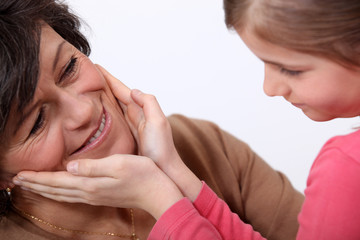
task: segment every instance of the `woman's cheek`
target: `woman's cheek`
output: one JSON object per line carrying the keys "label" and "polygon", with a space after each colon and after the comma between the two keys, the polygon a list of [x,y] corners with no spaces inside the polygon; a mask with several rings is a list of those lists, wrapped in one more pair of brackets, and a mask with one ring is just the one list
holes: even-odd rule
{"label": "woman's cheek", "polygon": [[137,154],[136,151],[136,145],[135,140],[130,132],[131,131],[127,132],[126,133],[125,128],[121,136],[116,139],[114,139],[114,143],[112,151],[112,154]]}
{"label": "woman's cheek", "polygon": [[105,80],[96,67],[90,60],[89,58],[85,57],[81,61],[80,71],[78,76],[77,85],[81,88],[81,92],[92,92],[104,89],[106,84]]}
{"label": "woman's cheek", "polygon": [[62,165],[65,154],[65,148],[63,136],[62,132],[60,127],[55,127],[58,125],[53,123],[50,127],[50,119],[48,123],[40,133],[33,140],[28,143],[28,149],[24,153],[23,159],[26,161],[26,165],[28,170],[41,171],[48,171],[61,170],[65,169]]}
{"label": "woman's cheek", "polygon": [[54,139],[47,139],[38,144],[37,143],[35,148],[34,146],[34,151],[32,152],[31,157],[29,163],[32,164],[28,167],[34,168],[31,170],[42,171],[59,170],[63,170],[64,168],[62,165],[64,153],[64,145]]}
{"label": "woman's cheek", "polygon": [[16,174],[21,171],[26,170],[39,171],[43,171],[58,170],[62,169],[61,165],[64,147],[55,141],[44,140],[39,138],[39,140],[35,139],[13,152],[9,154],[6,158],[7,160],[5,161],[4,168],[8,172],[12,174]]}

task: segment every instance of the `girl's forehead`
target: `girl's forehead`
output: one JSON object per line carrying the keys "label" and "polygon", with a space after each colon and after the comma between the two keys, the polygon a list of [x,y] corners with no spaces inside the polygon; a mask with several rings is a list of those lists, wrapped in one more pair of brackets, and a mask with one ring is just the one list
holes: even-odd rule
{"label": "girl's forehead", "polygon": [[302,52],[292,49],[286,48],[276,44],[274,44],[259,37],[250,30],[245,31],[238,32],[238,33],[243,41],[252,52],[260,59],[265,62],[284,62],[281,64],[288,65],[293,65],[301,63],[312,64],[316,64],[320,61],[326,60],[325,59],[313,54]]}

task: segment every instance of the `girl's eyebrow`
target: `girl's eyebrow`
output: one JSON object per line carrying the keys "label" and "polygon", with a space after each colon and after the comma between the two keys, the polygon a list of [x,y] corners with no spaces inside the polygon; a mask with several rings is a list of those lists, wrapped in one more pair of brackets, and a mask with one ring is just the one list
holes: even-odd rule
{"label": "girl's eyebrow", "polygon": [[267,64],[269,64],[281,67],[287,68],[291,68],[296,69],[300,67],[305,68],[305,66],[300,66],[300,65],[298,66],[286,64],[281,63],[277,62],[264,59],[260,58],[260,60]]}
{"label": "girl's eyebrow", "polygon": [[67,42],[64,40],[58,45],[57,49],[53,64],[52,69],[53,73],[54,72],[59,59],[60,53],[62,49],[63,45]]}
{"label": "girl's eyebrow", "polygon": [[265,63],[273,65],[282,66],[284,66],[284,64],[277,62],[264,59],[261,58],[259,59]]}
{"label": "girl's eyebrow", "polygon": [[267,60],[263,59],[259,59],[265,63],[266,63],[274,65],[283,65],[277,62]]}

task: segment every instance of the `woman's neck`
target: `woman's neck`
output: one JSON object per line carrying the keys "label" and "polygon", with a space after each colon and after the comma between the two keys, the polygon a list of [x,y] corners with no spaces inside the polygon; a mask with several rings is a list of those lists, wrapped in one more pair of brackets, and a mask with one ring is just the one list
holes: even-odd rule
{"label": "woman's neck", "polygon": [[[64,229],[95,233],[104,233],[109,232],[124,235],[129,235],[132,233],[133,223],[129,209],[122,209],[100,206],[95,206],[84,204],[59,202],[49,199],[43,197],[34,193],[17,188],[12,190],[12,204],[17,209],[44,221],[37,220],[25,215],[30,220],[36,225],[44,230],[60,236],[67,237],[74,237],[74,232],[70,231],[63,231],[51,226],[51,225],[63,228]],[[100,235],[82,234],[76,233],[77,239],[98,239]],[[45,221],[51,224],[44,224]]]}

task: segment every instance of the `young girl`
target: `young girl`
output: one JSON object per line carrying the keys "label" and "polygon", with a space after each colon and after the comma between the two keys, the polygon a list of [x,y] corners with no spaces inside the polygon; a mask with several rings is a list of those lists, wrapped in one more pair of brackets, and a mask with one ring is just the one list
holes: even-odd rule
{"label": "young girl", "polygon": [[[326,121],[336,118],[355,117],[360,115],[360,1],[326,1],[314,0],[310,1],[282,0],[256,1],[225,1],[224,6],[227,26],[235,29],[242,39],[252,52],[264,62],[265,69],[264,92],[270,96],[281,96],[296,107],[301,109],[307,117],[315,121]],[[318,155],[311,169],[305,192],[305,201],[299,217],[300,228],[296,239],[360,239],[360,231],[357,226],[360,221],[360,210],[358,206],[360,199],[359,189],[360,185],[360,131],[358,130],[350,134],[333,138],[328,141]]]}
{"label": "young girl", "polygon": [[[282,96],[293,105],[301,109],[307,117],[315,121],[326,121],[339,117],[354,117],[360,114],[360,3],[356,1],[340,1],[252,0],[225,0],[224,5],[227,26],[236,30],[245,43],[265,64],[264,92],[270,96]],[[308,179],[305,202],[299,217],[300,226],[297,239],[360,239],[358,224],[360,220],[360,210],[356,207],[360,201],[360,174],[360,129],[348,135],[333,138],[326,143],[315,160]],[[223,239],[260,239],[261,237],[229,210],[204,183],[200,189],[199,179],[183,179],[175,172],[170,171],[166,167],[170,161],[178,162],[176,151],[171,147],[167,147],[165,139],[170,139],[171,135],[158,124],[153,123],[164,120],[154,98],[136,91],[129,93],[122,91],[115,95],[126,105],[124,108],[130,123],[141,147],[140,152],[154,160],[158,165],[179,187],[193,202],[194,207],[198,214],[206,218],[217,230]],[[189,226],[183,225],[181,229],[169,226],[164,230],[167,234],[166,239],[179,236],[180,232],[189,231]],[[158,223],[170,216],[174,216],[181,211],[178,201],[159,219]],[[42,175],[35,176],[29,174],[33,183],[46,183]],[[56,192],[42,186],[39,192],[51,192],[47,196],[57,199]],[[150,139],[162,139],[163,145],[152,146]],[[87,168],[77,162],[76,174],[82,173]],[[21,184],[36,190],[37,186],[27,182]],[[217,236],[213,235],[213,239],[221,239]],[[71,166],[70,171],[75,172]]]}

